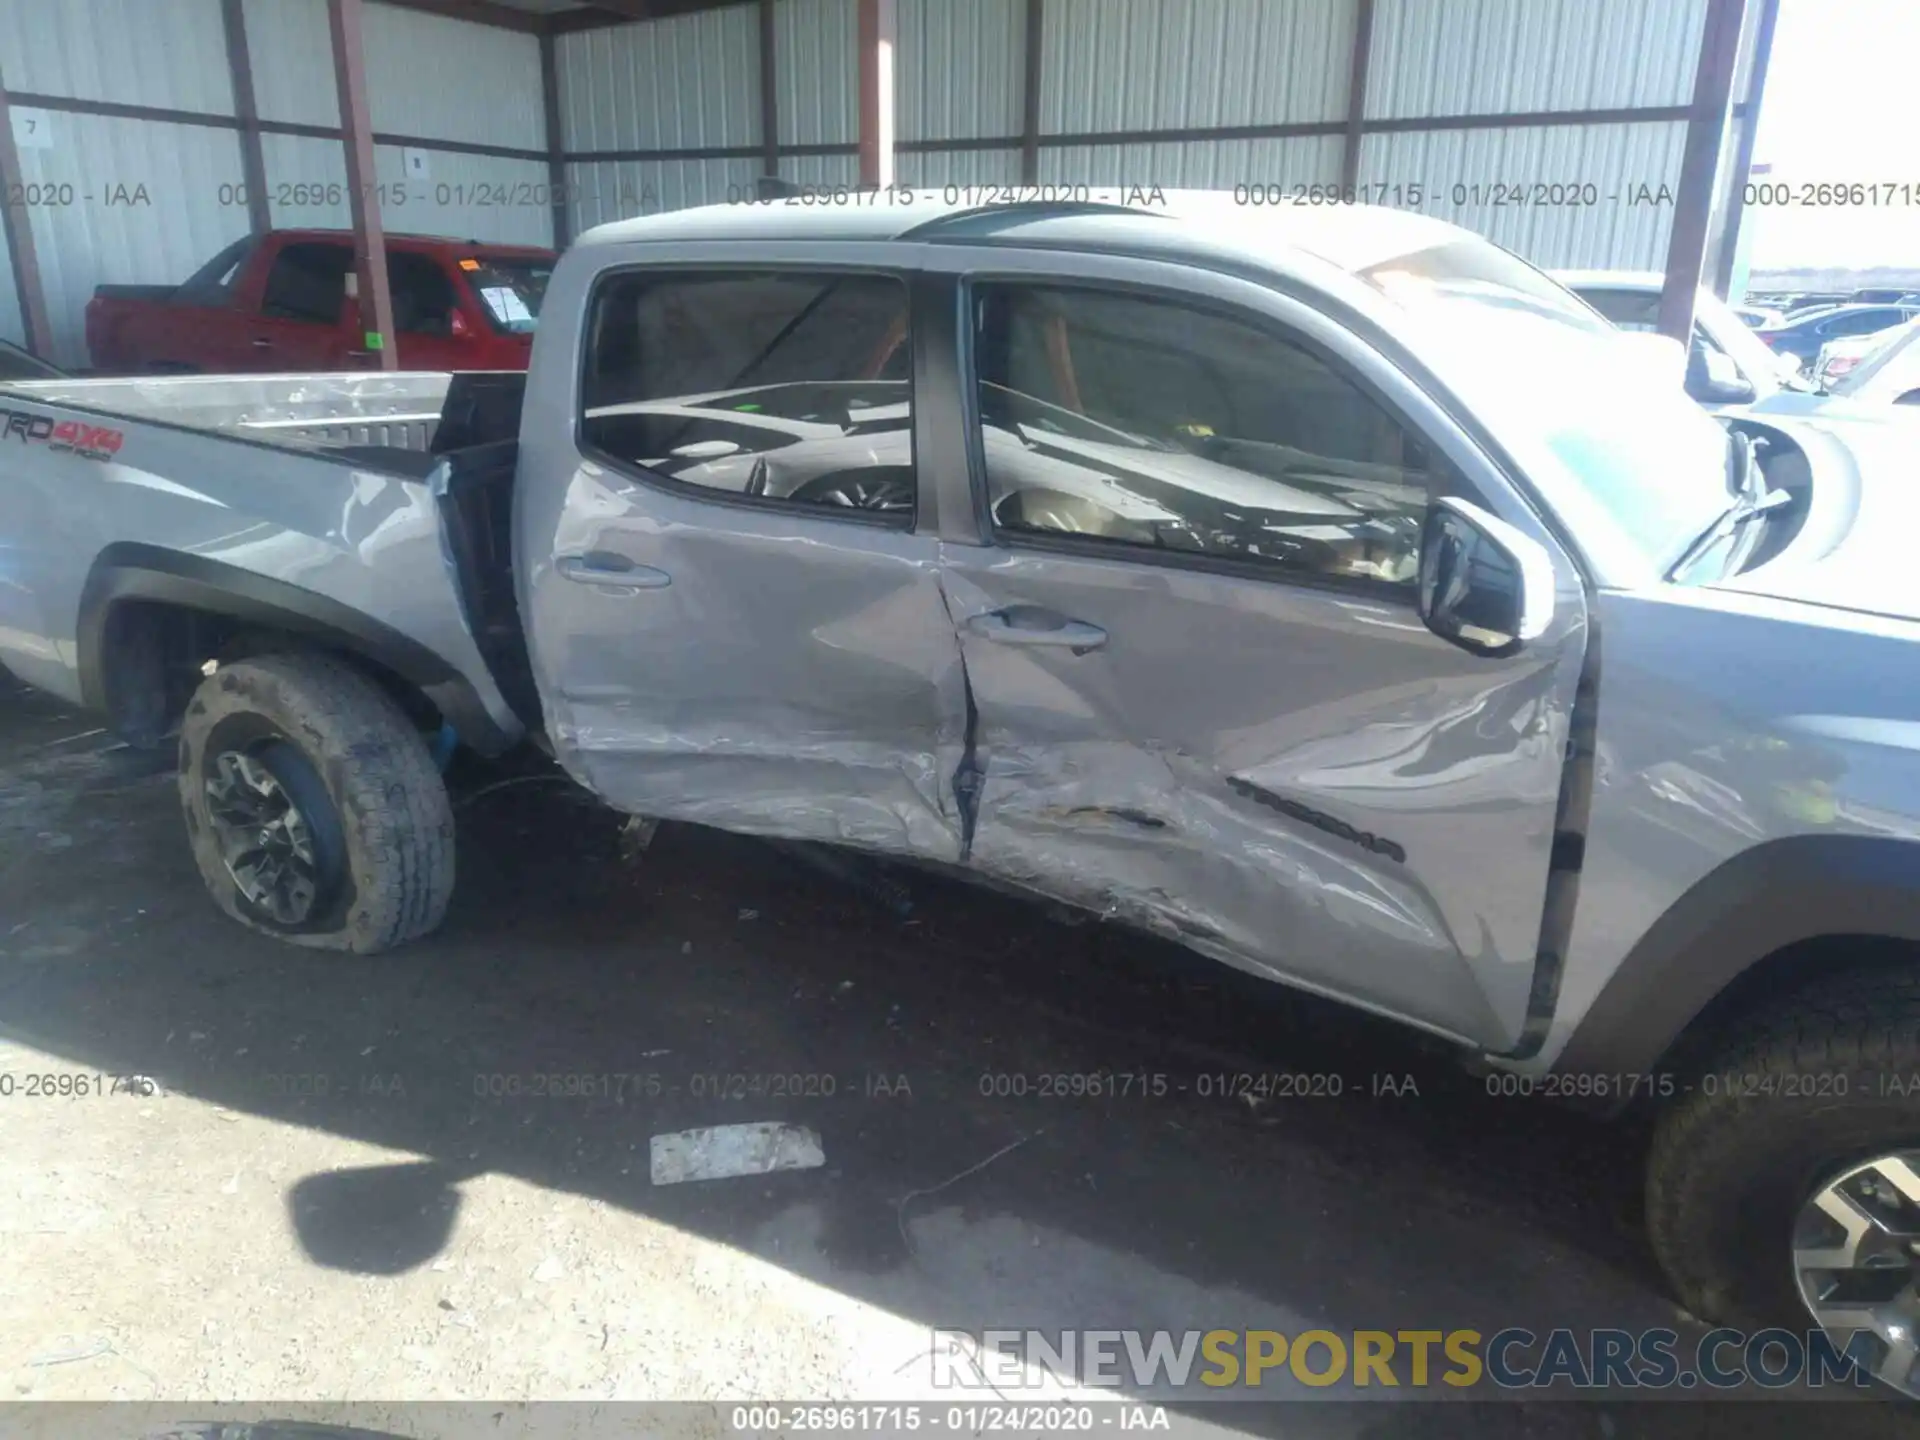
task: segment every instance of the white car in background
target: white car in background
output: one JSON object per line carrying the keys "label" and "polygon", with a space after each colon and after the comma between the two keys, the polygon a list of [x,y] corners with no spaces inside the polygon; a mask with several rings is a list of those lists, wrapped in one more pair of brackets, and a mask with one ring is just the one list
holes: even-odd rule
{"label": "white car in background", "polygon": [[1920,318],[1873,338],[1880,342],[1833,380],[1829,388],[1832,395],[1863,404],[1920,407]]}
{"label": "white car in background", "polygon": [[1830,389],[1831,384],[1848,373],[1889,339],[1900,327],[1859,336],[1843,337],[1823,344],[1807,373],[1822,390]]}
{"label": "white car in background", "polygon": [[[1773,353],[1731,306],[1703,286],[1696,297],[1693,344],[1687,375],[1687,392],[1709,408],[1737,405],[1763,409],[1781,394],[1812,393],[1814,385],[1799,374],[1794,358]],[[1562,270],[1552,272],[1554,277],[1621,330],[1655,332],[1665,276],[1659,272]]]}

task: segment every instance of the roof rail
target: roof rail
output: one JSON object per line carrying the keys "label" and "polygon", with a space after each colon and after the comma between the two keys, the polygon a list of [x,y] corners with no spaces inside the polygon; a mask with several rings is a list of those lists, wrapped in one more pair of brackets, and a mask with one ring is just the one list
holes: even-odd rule
{"label": "roof rail", "polygon": [[969,206],[934,216],[911,227],[896,237],[901,240],[929,238],[944,230],[979,221],[988,216],[1002,216],[1015,220],[1094,214],[1156,215],[1160,213],[1147,208],[1104,201],[1053,200],[1032,200]]}

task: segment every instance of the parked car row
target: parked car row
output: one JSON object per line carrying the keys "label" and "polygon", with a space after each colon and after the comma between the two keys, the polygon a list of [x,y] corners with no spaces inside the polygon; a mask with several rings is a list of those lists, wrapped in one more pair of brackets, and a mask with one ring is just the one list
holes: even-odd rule
{"label": "parked car row", "polygon": [[1824,344],[1834,341],[1872,335],[1900,326],[1920,315],[1920,303],[1908,304],[1845,304],[1787,317],[1783,323],[1754,331],[1762,342],[1778,354],[1792,356],[1797,366],[1811,368]]}

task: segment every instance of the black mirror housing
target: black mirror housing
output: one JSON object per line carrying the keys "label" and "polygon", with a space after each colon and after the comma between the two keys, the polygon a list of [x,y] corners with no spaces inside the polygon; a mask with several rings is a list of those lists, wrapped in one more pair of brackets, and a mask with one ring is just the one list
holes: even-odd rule
{"label": "black mirror housing", "polygon": [[1514,527],[1468,502],[1445,496],[1431,505],[1423,525],[1418,576],[1418,607],[1421,620],[1434,634],[1475,654],[1497,659],[1513,654],[1546,629],[1553,611],[1553,569],[1546,549]]}

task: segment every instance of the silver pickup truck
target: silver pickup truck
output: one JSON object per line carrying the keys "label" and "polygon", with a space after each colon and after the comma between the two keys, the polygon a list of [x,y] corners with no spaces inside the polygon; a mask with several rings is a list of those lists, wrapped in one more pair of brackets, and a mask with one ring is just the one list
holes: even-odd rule
{"label": "silver pickup truck", "polygon": [[1391,1016],[1446,1040],[1514,1092],[1657,1113],[1647,1201],[1653,1245],[1684,1302],[1720,1321],[1808,1324],[1893,1386],[1920,1389],[1920,701],[1917,454],[1895,428],[1705,414],[1555,282],[1470,233],[1414,215],[1350,207],[1249,212],[1193,196],[1154,210],[1083,204],[944,209],[896,198],[828,210],[783,203],[692,210],[598,228],[558,263],[528,374],[20,382],[0,392],[0,658],[26,680],[99,709],[132,741],[177,740],[185,829],[213,897],[242,923],[315,947],[377,952],[433,929],[454,885],[453,821],[432,748],[454,742],[493,754],[535,735],[574,778],[620,810],[928,862],[1156,931],[1230,964]]}

